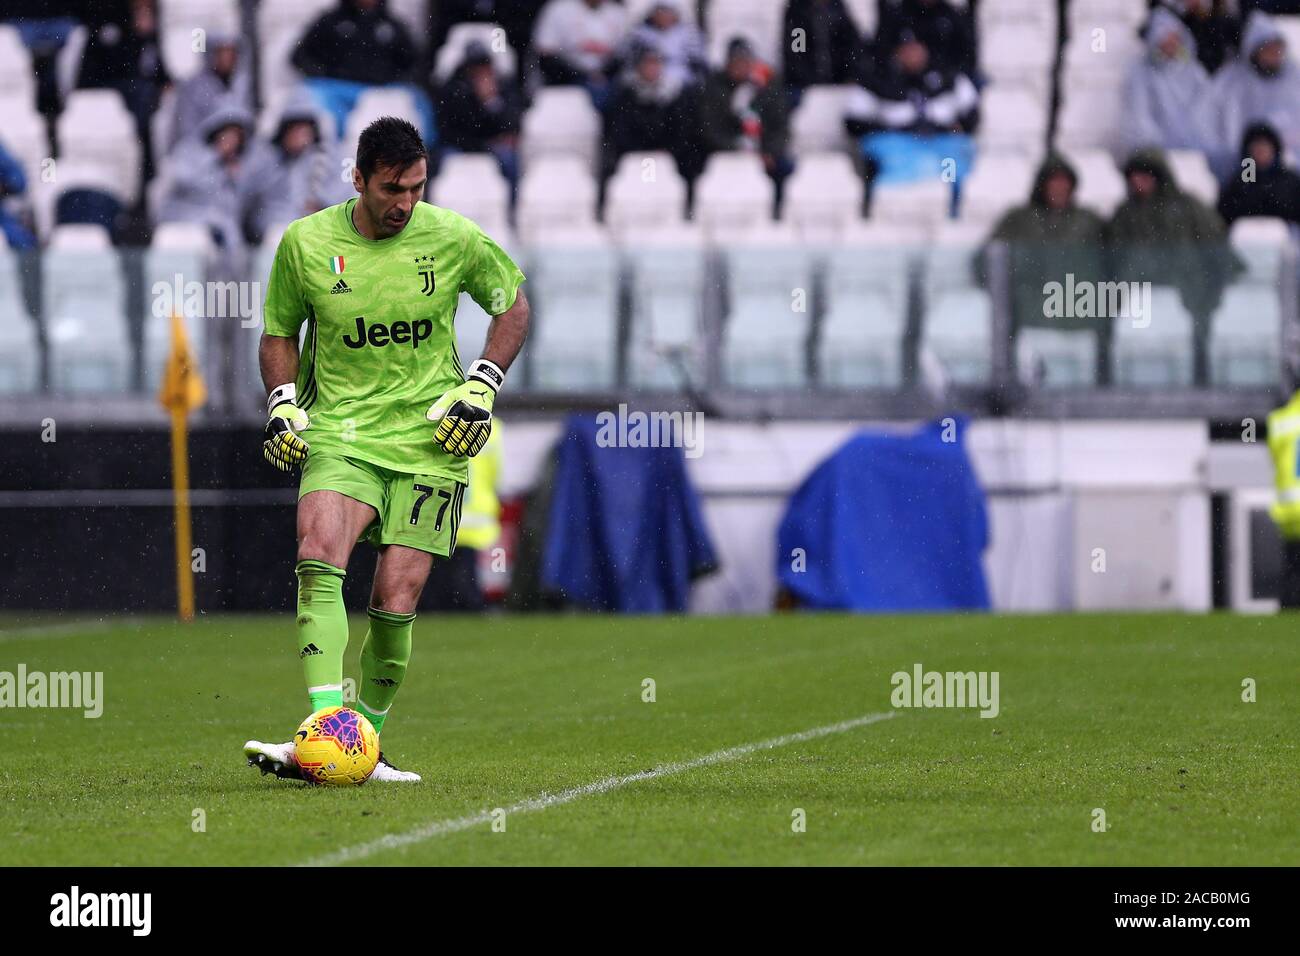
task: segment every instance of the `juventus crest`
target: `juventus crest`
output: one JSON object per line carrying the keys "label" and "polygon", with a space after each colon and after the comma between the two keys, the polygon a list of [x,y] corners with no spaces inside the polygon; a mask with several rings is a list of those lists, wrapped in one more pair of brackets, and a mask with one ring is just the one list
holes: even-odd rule
{"label": "juventus crest", "polygon": [[432,256],[417,256],[415,260],[417,274],[422,282],[422,293],[426,296],[432,295],[435,289],[435,277],[433,264],[436,257]]}

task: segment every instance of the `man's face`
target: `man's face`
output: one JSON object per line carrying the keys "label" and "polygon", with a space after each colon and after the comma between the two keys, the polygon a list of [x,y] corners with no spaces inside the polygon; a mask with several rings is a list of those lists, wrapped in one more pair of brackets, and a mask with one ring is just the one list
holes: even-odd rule
{"label": "man's face", "polygon": [[213,68],[220,77],[229,77],[233,72],[237,63],[238,52],[237,47],[231,44],[219,46],[214,53],[213,62]]}
{"label": "man's face", "polygon": [[1158,48],[1164,57],[1171,60],[1180,56],[1182,52],[1182,43],[1177,30],[1170,30],[1159,38]]}
{"label": "man's face", "polygon": [[236,158],[242,149],[244,141],[244,132],[242,128],[236,125],[228,125],[217,132],[213,139],[213,145],[218,155],[223,162],[228,162]]}
{"label": "man's face", "polygon": [[1260,46],[1254,55],[1253,59],[1260,72],[1270,76],[1275,75],[1281,71],[1285,63],[1286,51],[1284,43],[1279,39],[1272,39]]}
{"label": "man's face", "polygon": [[1070,176],[1062,172],[1056,172],[1049,177],[1044,184],[1043,194],[1046,205],[1051,209],[1058,211],[1065,209],[1070,205],[1072,199],[1074,186]]}
{"label": "man's face", "polygon": [[895,59],[901,69],[908,74],[921,74],[928,66],[929,56],[927,46],[916,40],[909,40],[898,47],[895,52]]}
{"label": "man's face", "polygon": [[1248,143],[1249,156],[1254,160],[1257,168],[1264,169],[1271,168],[1276,160],[1276,151],[1272,142],[1267,136],[1258,136]]}
{"label": "man's face", "polygon": [[423,158],[402,170],[392,167],[381,166],[372,172],[368,180],[363,180],[359,167],[354,168],[354,186],[360,195],[359,200],[376,229],[377,238],[387,238],[400,232],[409,221],[415,204],[422,199],[427,181],[427,164]]}
{"label": "man's face", "polygon": [[663,61],[656,53],[647,53],[638,60],[637,67],[637,73],[643,82],[650,85],[657,84],[662,76]]}
{"label": "man's face", "polygon": [[1144,200],[1154,195],[1158,186],[1156,177],[1150,172],[1142,170],[1133,170],[1127,176],[1127,183],[1130,195],[1135,199]]}
{"label": "man's face", "polygon": [[727,60],[727,71],[730,78],[736,82],[745,82],[751,77],[753,69],[753,59],[748,53],[736,53]]}
{"label": "man's face", "polygon": [[296,121],[287,125],[282,138],[282,147],[289,156],[297,156],[314,143],[315,139],[315,130],[314,125],[306,121]]}

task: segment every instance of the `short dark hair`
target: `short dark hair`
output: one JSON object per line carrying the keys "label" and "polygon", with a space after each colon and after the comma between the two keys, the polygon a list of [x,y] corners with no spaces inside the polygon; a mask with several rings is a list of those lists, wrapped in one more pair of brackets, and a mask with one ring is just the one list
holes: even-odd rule
{"label": "short dark hair", "polygon": [[368,181],[369,177],[380,167],[393,167],[402,172],[421,159],[427,159],[427,151],[418,131],[410,122],[397,117],[385,116],[372,121],[362,132],[359,139],[356,160],[364,181]]}

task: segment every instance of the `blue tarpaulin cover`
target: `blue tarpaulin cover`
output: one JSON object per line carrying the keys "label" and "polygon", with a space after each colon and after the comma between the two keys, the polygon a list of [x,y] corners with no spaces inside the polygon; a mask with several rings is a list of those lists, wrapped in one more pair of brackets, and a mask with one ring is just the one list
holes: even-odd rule
{"label": "blue tarpaulin cover", "polygon": [[596,442],[599,429],[595,416],[572,415],[558,447],[552,501],[542,557],[541,582],[544,589],[562,594],[567,600],[586,608],[640,613],[685,611],[693,578],[716,568],[715,552],[703,520],[699,499],[688,479],[681,447],[602,447]]}
{"label": "blue tarpaulin cover", "polygon": [[[951,418],[903,435],[868,431],[858,433],[817,468],[794,493],[778,532],[777,574],[779,582],[797,597],[799,604],[812,608],[875,611],[987,609],[990,601],[980,557],[989,540],[985,498],[964,448],[965,419]],[[806,567],[798,571],[798,555],[803,554]]]}

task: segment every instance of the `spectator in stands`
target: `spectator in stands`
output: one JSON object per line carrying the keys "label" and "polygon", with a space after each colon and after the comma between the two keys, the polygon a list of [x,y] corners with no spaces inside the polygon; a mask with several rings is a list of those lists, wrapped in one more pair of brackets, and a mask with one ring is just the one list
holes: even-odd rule
{"label": "spectator in stands", "polygon": [[648,12],[644,21],[633,29],[629,35],[623,60],[630,65],[634,58],[632,54],[643,48],[651,48],[658,53],[663,63],[663,71],[672,80],[683,86],[699,82],[707,71],[703,34],[684,14],[683,0],[657,0]]}
{"label": "spectator in stands", "polygon": [[33,234],[11,208],[10,197],[21,197],[26,190],[26,176],[20,163],[0,143],[0,231],[12,249],[34,249],[37,244]]}
{"label": "spectator in stands", "polygon": [[1196,56],[1196,44],[1191,32],[1180,19],[1167,9],[1155,8],[1145,30],[1147,57],[1133,65],[1127,78],[1125,102],[1129,104],[1130,115],[1120,126],[1122,144],[1127,154],[1143,147],[1198,150],[1211,156],[1218,147],[1209,103],[1211,80]]}
{"label": "spectator in stands", "polygon": [[896,44],[885,62],[865,72],[847,102],[845,124],[848,135],[859,139],[869,178],[873,183],[906,182],[938,176],[945,168],[944,161],[955,160],[957,171],[968,169],[974,156],[970,136],[979,121],[979,97],[972,80],[965,74],[933,65],[927,45],[914,33],[906,28],[894,35]]}
{"label": "spectator in stands", "polygon": [[[1104,354],[1107,329],[1106,322],[1089,318],[1045,317],[1044,286],[1051,282],[1065,283],[1069,274],[1077,281],[1098,281],[1105,276],[1105,224],[1099,216],[1075,203],[1078,179],[1075,169],[1061,156],[1049,155],[1037,172],[1029,203],[1009,210],[996,225],[987,243],[1004,242],[1007,248],[1013,329],[1036,326],[1060,329],[1092,329],[1100,335],[1099,354]],[[984,286],[989,284],[991,266],[987,244],[976,261],[976,270]]]}
{"label": "spectator in stands", "polygon": [[759,154],[767,172],[780,184],[793,167],[787,153],[789,134],[787,97],[768,65],[758,59],[748,41],[738,35],[729,41],[724,68],[709,75],[700,94],[697,120],[704,154],[730,150],[754,151]]}
{"label": "spectator in stands", "polygon": [[87,24],[89,35],[82,57],[78,86],[84,88],[112,88],[119,91],[136,122],[137,132],[142,144],[143,167],[142,178],[147,182],[153,175],[151,121],[165,88],[170,82],[163,63],[157,30],[157,18],[154,0],[106,0],[98,4],[87,4]]}
{"label": "spectator in stands", "polygon": [[1194,320],[1195,380],[1202,385],[1209,379],[1206,346],[1211,316],[1220,303],[1224,289],[1242,269],[1242,264],[1227,242],[1227,232],[1219,214],[1179,188],[1159,150],[1144,150],[1134,153],[1123,166],[1128,196],[1114,214],[1107,228],[1112,278],[1126,282],[1146,282],[1177,287],[1183,304]]}
{"label": "spectator in stands", "polygon": [[309,89],[334,120],[336,132],[342,136],[349,114],[364,91],[369,87],[400,86],[411,93],[421,114],[421,132],[426,142],[432,142],[435,134],[432,107],[425,93],[411,83],[417,61],[416,47],[405,25],[386,11],[386,0],[339,0],[338,6],[318,19],[300,39],[292,55],[292,64],[306,76]]}
{"label": "spectator in stands", "polygon": [[1300,176],[1284,164],[1282,143],[1275,130],[1266,123],[1257,123],[1248,128],[1243,138],[1240,166],[1237,175],[1227,181],[1219,194],[1218,213],[1229,227],[1237,219],[1249,216],[1279,217],[1294,223],[1300,223]]}
{"label": "spectator in stands", "polygon": [[488,152],[494,156],[513,189],[519,174],[517,151],[523,105],[515,88],[496,72],[490,52],[482,44],[475,42],[467,47],[464,61],[459,65],[442,90],[440,101],[440,132],[445,152]]}
{"label": "spectator in stands", "polygon": [[540,68],[545,82],[558,85],[571,84],[585,85],[598,109],[602,109],[611,91],[611,77],[617,69],[616,53],[626,34],[625,11],[621,5],[604,0],[550,0],[542,10],[533,38]]}
{"label": "spectator in stands", "polygon": [[1223,63],[1235,55],[1240,38],[1241,20],[1234,12],[1228,0],[1157,0],[1154,8],[1167,10],[1179,18],[1189,30],[1195,41],[1195,55],[1208,74],[1214,74]]}
{"label": "spectator in stands", "polygon": [[244,246],[239,219],[240,196],[239,191],[244,161],[254,125],[253,115],[241,108],[232,105],[218,111],[208,118],[198,136],[184,142],[169,156],[164,168],[157,214],[158,222],[193,222],[208,225],[217,243],[227,254],[227,266],[233,269]]}
{"label": "spectator in stands", "polygon": [[83,0],[5,0],[0,18],[14,27],[31,54],[33,70],[37,86],[37,110],[51,115],[57,113],[60,108],[55,59],[77,27]]}
{"label": "spectator in stands", "polygon": [[345,167],[322,133],[322,122],[315,102],[305,93],[291,100],[281,114],[276,129],[269,139],[254,142],[238,175],[238,203],[245,234],[252,243],[260,243],[270,231],[327,206],[346,200],[355,193],[349,179],[344,178]]}
{"label": "spectator in stands", "polygon": [[[1255,122],[1268,122],[1278,133],[1287,150],[1300,153],[1300,70],[1289,56],[1284,37],[1272,19],[1264,13],[1253,12],[1246,22],[1240,54],[1237,59],[1226,65],[1215,78],[1213,94],[1218,110],[1218,132],[1221,151],[1235,150],[1247,128]],[[1220,166],[1219,173],[1224,179],[1228,173]]]}
{"label": "spectator in stands", "polygon": [[206,64],[202,71],[180,84],[177,93],[169,145],[169,150],[182,140],[196,134],[208,117],[223,105],[235,105],[248,109],[253,109],[251,77],[242,62],[243,56],[239,39],[236,35],[210,31],[207,36]]}
{"label": "spectator in stands", "polygon": [[431,38],[431,49],[436,52],[446,41],[451,28],[460,23],[468,22],[496,24],[504,29],[506,39],[517,55],[520,62],[524,61],[531,46],[534,21],[543,5],[543,0],[441,0],[431,5],[433,26]]}
{"label": "spectator in stands", "polygon": [[671,73],[658,49],[647,45],[634,49],[630,55],[632,64],[618,84],[605,110],[603,176],[607,177],[615,171],[619,158],[630,151],[667,151],[673,154],[680,171],[689,178],[697,172],[694,159],[686,149],[689,136],[688,105],[680,75]]}
{"label": "spectator in stands", "polygon": [[796,98],[806,86],[851,83],[857,74],[857,56],[861,42],[856,25],[842,0],[790,0],[785,10],[783,40],[783,78]]}
{"label": "spectator in stands", "polygon": [[913,37],[926,46],[929,56],[929,68],[948,74],[960,73],[972,78],[978,75],[977,51],[971,17],[968,12],[957,9],[945,0],[880,0],[879,9],[880,14],[874,43],[877,65],[887,70],[890,58],[902,43],[905,36]]}

